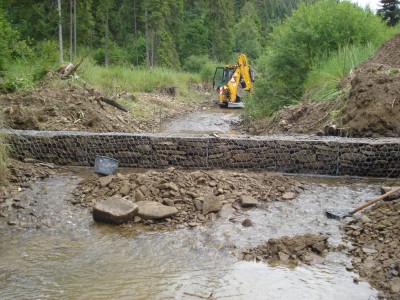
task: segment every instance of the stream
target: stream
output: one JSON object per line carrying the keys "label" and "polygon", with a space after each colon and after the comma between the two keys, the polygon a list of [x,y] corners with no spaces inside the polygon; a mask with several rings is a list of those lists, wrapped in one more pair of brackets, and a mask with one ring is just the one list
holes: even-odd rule
{"label": "stream", "polygon": [[79,170],[74,173],[58,174],[21,192],[22,196],[26,193],[35,200],[37,224],[27,222],[24,229],[7,225],[5,218],[0,218],[1,241],[0,246],[0,299],[205,299],[211,295],[216,299],[370,299],[378,293],[362,280],[356,285],[352,280],[358,276],[354,273],[346,271],[345,265],[350,259],[342,252],[332,252],[327,255],[324,264],[298,266],[294,268],[278,265],[242,261],[237,258],[241,248],[257,246],[272,237],[321,232],[330,235],[329,242],[335,245],[341,242],[340,221],[326,218],[323,212],[325,208],[332,207],[349,209],[376,196],[380,185],[372,180],[328,178],[319,179],[304,177],[306,189],[295,201],[277,201],[246,211],[244,215],[237,215],[238,219],[250,218],[254,225],[250,227],[243,227],[240,222],[233,223],[224,218],[194,229],[181,229],[170,231],[148,231],[142,227],[124,228],[95,223],[88,210],[74,207],[67,199],[80,180]]}

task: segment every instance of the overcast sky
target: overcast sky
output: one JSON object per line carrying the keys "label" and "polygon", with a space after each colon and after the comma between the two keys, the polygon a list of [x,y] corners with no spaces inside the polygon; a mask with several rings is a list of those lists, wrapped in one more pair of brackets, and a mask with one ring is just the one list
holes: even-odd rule
{"label": "overcast sky", "polygon": [[358,3],[359,6],[364,7],[368,6],[372,9],[371,10],[375,11],[381,7],[378,4],[381,2],[378,0],[350,0],[353,2]]}

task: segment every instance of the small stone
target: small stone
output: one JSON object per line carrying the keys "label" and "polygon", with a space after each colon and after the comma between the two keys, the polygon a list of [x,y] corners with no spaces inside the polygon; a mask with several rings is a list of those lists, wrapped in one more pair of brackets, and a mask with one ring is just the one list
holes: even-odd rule
{"label": "small stone", "polygon": [[390,289],[391,289],[393,293],[400,293],[400,277],[395,277],[391,279],[389,283],[390,285]]}
{"label": "small stone", "polygon": [[372,248],[363,247],[362,250],[365,254],[374,254],[378,252],[376,249]]}
{"label": "small stone", "polygon": [[345,268],[346,266],[346,270],[351,271],[355,270],[354,269],[353,265],[351,263],[347,263],[349,264],[346,264]]}
{"label": "small stone", "polygon": [[114,175],[107,175],[109,176],[101,177],[99,179],[100,185],[101,187],[105,187],[109,185],[115,177]]}
{"label": "small stone", "polygon": [[206,215],[211,212],[217,212],[221,210],[222,206],[221,200],[217,197],[213,195],[209,195],[204,199],[203,204],[202,211],[203,215]]}
{"label": "small stone", "polygon": [[125,196],[129,194],[131,187],[131,183],[130,185],[129,181],[125,181],[124,180],[123,185],[120,190],[121,191],[119,191],[121,195]]}
{"label": "small stone", "polygon": [[140,222],[142,219],[140,216],[134,216],[133,222],[134,221],[136,223]]}
{"label": "small stone", "polygon": [[371,222],[371,220],[368,216],[364,215],[363,214],[360,218],[360,219],[363,223],[367,223]]}
{"label": "small stone", "polygon": [[143,194],[140,190],[136,190],[135,193],[134,198],[136,202],[143,201],[145,200],[145,196]]}
{"label": "small stone", "polygon": [[282,261],[284,261],[284,262],[289,260],[289,255],[281,251],[279,251],[278,254],[279,259]]}
{"label": "small stone", "polygon": [[251,196],[246,195],[242,195],[240,198],[240,202],[243,207],[257,206],[256,205],[258,204],[258,200],[254,198]]}
{"label": "small stone", "polygon": [[295,198],[296,196],[296,194],[292,192],[286,192],[281,196],[282,200],[291,200]]}
{"label": "small stone", "polygon": [[249,219],[245,219],[244,221],[243,219],[242,226],[245,227],[249,227],[253,226],[253,224],[251,220]]}
{"label": "small stone", "polygon": [[236,211],[232,206],[231,204],[224,204],[218,214],[220,217],[225,218],[230,218]]}

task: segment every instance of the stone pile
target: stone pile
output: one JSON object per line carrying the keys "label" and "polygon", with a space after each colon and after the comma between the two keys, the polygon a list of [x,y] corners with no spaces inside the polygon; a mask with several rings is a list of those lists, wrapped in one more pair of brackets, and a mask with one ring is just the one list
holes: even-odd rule
{"label": "stone pile", "polygon": [[353,257],[352,264],[346,267],[350,270],[355,269],[361,276],[369,281],[372,285],[385,293],[387,299],[400,299],[400,205],[400,200],[394,200],[378,204],[356,219],[349,222],[345,227],[346,239],[350,241],[349,252]]}
{"label": "stone pile", "polygon": [[286,236],[279,238],[271,238],[264,244],[251,249],[242,249],[242,259],[248,261],[255,260],[261,262],[278,262],[291,265],[296,265],[302,262],[308,264],[322,263],[324,260],[322,255],[326,254],[329,248],[327,241],[328,237],[326,235],[318,234],[305,234],[305,235],[290,237]]}
{"label": "stone pile", "polygon": [[[112,175],[102,177],[93,173],[82,181],[74,193],[75,197],[71,200],[73,204],[87,207],[91,207],[115,197],[134,203],[138,206],[138,211],[129,226],[135,223],[156,224],[164,226],[185,227],[196,227],[208,221],[214,220],[219,216],[228,217],[236,211],[255,206],[260,203],[272,200],[290,200],[303,190],[302,185],[291,178],[263,173],[237,172],[220,170],[208,171],[185,171],[172,168],[160,171],[150,170],[143,173],[136,170],[129,173]],[[292,198],[282,197],[286,194]]]}

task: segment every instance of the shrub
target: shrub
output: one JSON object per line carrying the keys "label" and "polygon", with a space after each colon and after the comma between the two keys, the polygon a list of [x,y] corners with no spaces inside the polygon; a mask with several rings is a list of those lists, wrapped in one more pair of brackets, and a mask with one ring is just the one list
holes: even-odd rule
{"label": "shrub", "polygon": [[258,78],[264,78],[262,83],[260,79],[255,86],[255,97],[251,100],[256,102],[253,106],[269,115],[273,114],[276,110],[285,105],[299,101],[304,89],[304,83],[315,61],[333,52],[346,45],[366,45],[369,41],[374,45],[378,45],[385,39],[387,28],[378,17],[374,15],[368,10],[364,10],[349,2],[338,2],[330,0],[323,0],[314,4],[300,4],[297,10],[293,11],[293,15],[284,21],[284,23],[275,29],[271,36],[271,43],[269,48],[259,60],[261,64],[258,68],[259,74]]}

